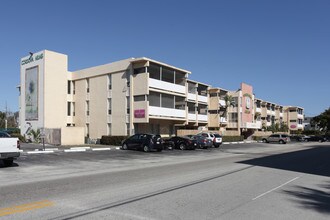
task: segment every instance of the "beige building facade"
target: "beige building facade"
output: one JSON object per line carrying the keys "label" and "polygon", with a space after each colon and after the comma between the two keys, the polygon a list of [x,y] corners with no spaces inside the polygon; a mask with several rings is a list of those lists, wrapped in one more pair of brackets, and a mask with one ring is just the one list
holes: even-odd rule
{"label": "beige building facade", "polygon": [[[104,135],[119,136],[131,135],[137,133],[155,133],[164,136],[171,136],[183,129],[195,131],[206,130],[216,130],[225,135],[240,135],[262,129],[264,123],[267,127],[272,123],[283,121],[287,123],[291,129],[296,130],[300,129],[299,119],[303,119],[303,109],[299,107],[295,108],[297,114],[293,113],[294,107],[285,107],[257,99],[254,94],[252,86],[242,83],[239,91],[231,91],[213,87],[204,83],[188,79],[192,72],[144,57],[140,58],[133,58],[71,72],[68,69],[68,59],[66,55],[46,50],[40,52],[32,54],[21,59],[20,108],[20,126],[22,135],[29,136],[29,131],[40,129],[43,136],[48,143],[65,145],[82,144],[88,141],[95,141]],[[226,108],[225,95],[232,95],[235,104]]]}

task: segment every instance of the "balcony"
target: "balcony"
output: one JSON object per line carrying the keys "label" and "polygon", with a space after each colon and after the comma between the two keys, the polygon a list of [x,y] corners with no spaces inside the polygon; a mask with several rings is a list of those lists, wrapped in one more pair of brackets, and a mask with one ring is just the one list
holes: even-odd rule
{"label": "balcony", "polygon": [[67,124],[74,124],[74,116],[67,116]]}
{"label": "balcony", "polygon": [[197,119],[196,114],[188,113],[188,120],[192,121],[196,121]]}
{"label": "balcony", "polygon": [[261,108],[258,108],[257,106],[256,111],[256,112],[261,113]]}
{"label": "balcony", "polygon": [[170,83],[163,81],[150,78],[149,79],[149,87],[150,87],[163,90],[179,93],[184,94],[186,93],[186,87],[181,85],[173,84],[175,83]]}
{"label": "balcony", "polygon": [[298,124],[297,127],[299,129],[303,129],[305,127],[301,124]]}
{"label": "balcony", "polygon": [[274,116],[276,115],[275,111],[271,111],[271,115]]}
{"label": "balcony", "polygon": [[226,106],[226,104],[225,100],[221,100],[220,98],[219,103],[219,105],[224,106]]}
{"label": "balcony", "polygon": [[206,121],[208,121],[208,117],[209,116],[205,115],[198,114],[198,115],[197,119],[198,117],[198,121],[208,122]]}
{"label": "balcony", "polygon": [[198,95],[198,101],[201,102],[207,103],[208,101],[207,96],[204,96]]}
{"label": "balcony", "polygon": [[197,97],[196,94],[190,93],[188,93],[188,100],[190,100],[197,101]]}
{"label": "balcony", "polygon": [[227,119],[224,117],[220,117],[220,123],[227,123]]}
{"label": "balcony", "polygon": [[304,116],[302,114],[298,114],[297,117],[299,119],[304,119]]}
{"label": "balcony", "polygon": [[243,126],[244,128],[253,129],[261,129],[262,126],[261,121],[258,121],[254,123],[248,122],[244,123]]}
{"label": "balcony", "polygon": [[107,97],[108,98],[112,98],[112,90],[108,90]]}
{"label": "balcony", "polygon": [[168,117],[180,118],[185,119],[186,115],[186,111],[184,110],[168,108],[157,107],[153,106],[149,106],[149,107],[148,111],[150,116]]}
{"label": "balcony", "polygon": [[281,116],[279,117],[283,117],[283,113],[278,114]]}
{"label": "balcony", "polygon": [[107,119],[107,123],[112,123],[112,116],[110,115],[108,115]]}
{"label": "balcony", "polygon": [[267,115],[271,115],[271,111],[269,110],[266,111]]}
{"label": "balcony", "polygon": [[267,127],[272,125],[272,123],[271,122],[267,122],[266,125]]}

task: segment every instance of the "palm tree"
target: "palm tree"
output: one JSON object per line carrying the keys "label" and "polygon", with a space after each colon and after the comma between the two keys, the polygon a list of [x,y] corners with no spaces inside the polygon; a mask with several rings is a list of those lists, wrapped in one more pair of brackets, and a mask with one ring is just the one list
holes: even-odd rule
{"label": "palm tree", "polygon": [[40,136],[41,132],[40,134],[40,129],[35,130],[31,129],[29,133],[29,136],[30,134],[33,138],[33,142],[38,143],[40,143]]}
{"label": "palm tree", "polygon": [[220,117],[220,129],[222,125],[222,122],[221,117],[225,117],[226,116],[228,111],[228,107],[232,106],[233,107],[234,107],[236,103],[235,102],[234,97],[233,99],[232,95],[227,95],[229,94],[225,95],[224,99],[225,103],[225,106],[220,106],[220,111],[221,109],[222,113]]}

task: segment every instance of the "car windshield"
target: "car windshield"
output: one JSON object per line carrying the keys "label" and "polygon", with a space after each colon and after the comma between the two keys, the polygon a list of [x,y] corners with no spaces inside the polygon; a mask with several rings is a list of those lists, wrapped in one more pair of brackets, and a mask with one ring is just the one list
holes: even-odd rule
{"label": "car windshield", "polygon": [[214,136],[218,138],[219,137],[220,137],[222,136],[218,134],[214,134]]}

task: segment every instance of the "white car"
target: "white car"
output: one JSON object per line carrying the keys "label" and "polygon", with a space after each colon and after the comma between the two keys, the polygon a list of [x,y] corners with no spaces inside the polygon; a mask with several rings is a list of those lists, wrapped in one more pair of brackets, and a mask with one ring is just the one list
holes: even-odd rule
{"label": "white car", "polygon": [[19,138],[13,138],[5,132],[0,132],[0,160],[2,160],[5,166],[10,166],[13,164],[13,160],[19,157],[20,155],[20,150],[19,152],[20,147],[20,143],[18,139]]}
{"label": "white car", "polygon": [[222,144],[222,136],[216,133],[212,134],[214,133],[205,132],[203,132],[196,135],[207,137],[206,138],[212,141],[214,147],[217,148]]}

